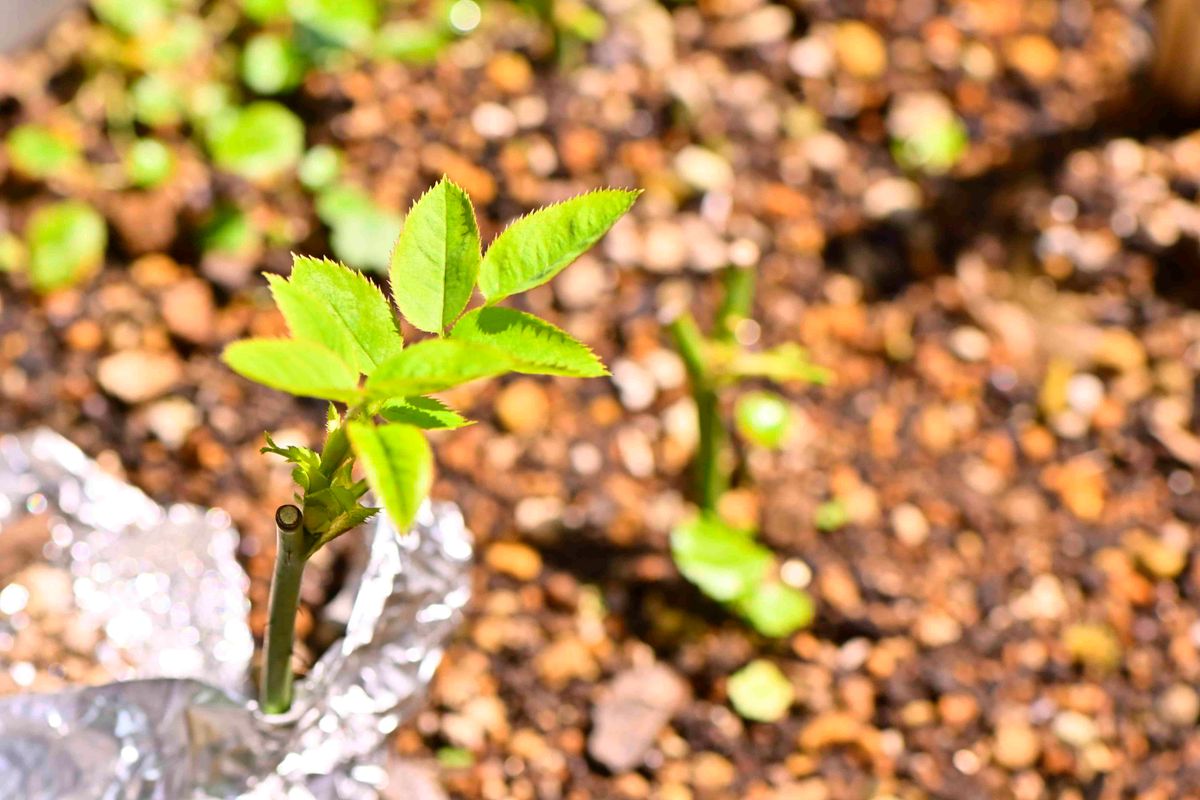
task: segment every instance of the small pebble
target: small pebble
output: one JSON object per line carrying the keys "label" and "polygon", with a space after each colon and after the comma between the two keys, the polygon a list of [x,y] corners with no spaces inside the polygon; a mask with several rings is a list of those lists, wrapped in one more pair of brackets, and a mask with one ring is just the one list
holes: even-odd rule
{"label": "small pebble", "polygon": [[177,356],[172,353],[140,350],[127,350],[102,358],[98,365],[98,380],[102,388],[108,393],[127,403],[134,404],[160,397],[176,385],[182,376],[182,366]]}
{"label": "small pebble", "polygon": [[1156,706],[1160,717],[1173,726],[1187,729],[1195,726],[1200,715],[1200,696],[1195,689],[1186,684],[1179,683],[1171,686],[1161,695]]}
{"label": "small pebble", "polygon": [[503,428],[520,436],[530,436],[543,430],[549,421],[550,411],[550,402],[545,390],[538,381],[527,378],[520,378],[506,385],[497,396],[495,406],[497,418]]}
{"label": "small pebble", "polygon": [[838,62],[850,75],[863,80],[870,80],[880,77],[887,68],[888,58],[886,45],[881,35],[871,25],[858,21],[846,21],[838,24],[834,37],[834,48]]}
{"label": "small pebble", "polygon": [[674,163],[677,171],[683,180],[701,191],[728,190],[734,183],[735,177],[733,169],[729,162],[723,157],[711,150],[694,145],[688,145],[676,155]]}
{"label": "small pebble", "polygon": [[1056,737],[1066,744],[1078,748],[1085,747],[1097,739],[1099,735],[1097,726],[1093,719],[1079,712],[1071,710],[1065,710],[1056,715],[1052,724],[1052,729]]}
{"label": "small pebble", "polygon": [[950,337],[949,344],[953,353],[963,360],[969,362],[979,362],[987,358],[991,347],[990,341],[985,333],[977,328],[966,326],[955,328]]}
{"label": "small pebble", "polygon": [[531,581],[537,578],[542,569],[542,560],[539,553],[527,545],[516,542],[496,542],[489,546],[485,555],[485,562],[490,568],[513,577],[521,581]]}
{"label": "small pebble", "polygon": [[925,516],[916,505],[909,503],[902,503],[893,509],[890,516],[892,528],[897,538],[904,544],[911,547],[919,546],[925,542],[930,532],[930,526]]}
{"label": "small pebble", "polygon": [[1002,723],[997,728],[993,748],[993,756],[998,764],[1010,770],[1017,770],[1027,768],[1035,763],[1041,751],[1041,746],[1036,730],[1024,723]]}

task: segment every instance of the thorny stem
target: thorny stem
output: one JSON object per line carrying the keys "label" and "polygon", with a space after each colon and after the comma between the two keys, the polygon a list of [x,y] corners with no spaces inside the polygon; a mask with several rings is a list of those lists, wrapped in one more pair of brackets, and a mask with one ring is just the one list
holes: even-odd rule
{"label": "thorny stem", "polygon": [[276,714],[284,713],[290,709],[293,697],[293,673],[291,664],[296,614],[298,610],[301,579],[305,562],[305,550],[303,516],[298,506],[288,504],[280,506],[275,513],[277,536],[277,553],[269,600],[269,612],[265,641],[264,661],[260,687],[260,705],[265,713]]}
{"label": "thorny stem", "polygon": [[689,376],[698,415],[699,438],[696,462],[696,487],[698,504],[703,511],[715,511],[720,497],[727,488],[727,478],[722,469],[721,459],[728,446],[728,434],[720,418],[716,388],[706,360],[704,338],[690,313],[683,312],[668,324],[668,328],[674,339]]}

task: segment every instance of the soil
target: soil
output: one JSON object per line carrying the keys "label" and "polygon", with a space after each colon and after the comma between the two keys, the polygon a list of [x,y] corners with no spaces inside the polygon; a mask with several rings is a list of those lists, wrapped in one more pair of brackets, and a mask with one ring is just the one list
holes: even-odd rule
{"label": "soil", "polygon": [[[397,733],[398,753],[433,760],[450,796],[476,798],[1176,798],[1200,795],[1200,610],[1197,394],[1200,342],[1195,273],[1200,232],[1200,139],[1144,107],[1139,72],[1151,53],[1140,2],[916,2],[825,0],[774,7],[753,0],[704,0],[696,5],[611,3],[609,33],[574,64],[549,59],[532,24],[510,16],[447,51],[435,67],[371,66],[311,77],[288,103],[305,115],[310,143],[337,142],[355,179],[397,210],[444,171],[473,194],[486,239],[517,213],[600,184],[647,188],[634,214],[570,271],[521,302],[592,344],[613,370],[612,380],[517,379],[463,389],[446,399],[480,423],[434,437],[440,469],[434,494],[461,504],[480,548],[469,622],[447,652],[427,709]],[[295,186],[253,187],[213,171],[180,135],[193,166],[162,191],[101,196],[115,235],[104,271],[90,284],[39,300],[16,279],[0,284],[0,431],[48,424],[158,499],[222,506],[241,529],[257,634],[261,634],[272,553],[272,510],[291,494],[287,466],[258,453],[264,430],[280,441],[315,442],[324,409],[241,381],[216,360],[223,344],[244,335],[284,332],[257,270],[287,271],[286,247],[249,264],[202,261],[191,238],[199,215],[221,198],[306,232],[294,249],[321,255],[329,246],[308,200]],[[668,555],[667,531],[688,512],[688,460],[696,444],[683,370],[655,316],[679,297],[711,316],[717,287],[710,273],[728,263],[758,266],[761,342],[798,341],[837,375],[830,387],[784,386],[803,424],[783,453],[746,451],[738,505],[760,519],[762,536],[819,601],[815,625],[783,642],[759,638],[680,578]],[[912,177],[889,154],[887,114],[899,94],[939,91],[966,125],[971,146],[948,177]],[[0,67],[0,130],[54,113],[90,23],[75,18],[53,35],[46,50]],[[775,662],[794,684],[798,700],[779,723],[745,722],[729,707],[727,676],[758,656]],[[77,187],[28,185],[9,173],[0,187],[0,224],[18,227],[36,204]],[[592,755],[616,752],[593,724],[621,702],[647,710],[603,731],[641,748],[616,770]],[[335,586],[333,563],[306,587],[303,632]],[[831,533],[815,529],[815,508],[836,497],[851,521]]]}

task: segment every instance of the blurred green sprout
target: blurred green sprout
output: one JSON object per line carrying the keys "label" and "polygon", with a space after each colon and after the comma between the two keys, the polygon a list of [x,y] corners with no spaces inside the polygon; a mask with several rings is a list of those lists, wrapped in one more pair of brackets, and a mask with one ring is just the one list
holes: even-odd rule
{"label": "blurred green sprout", "polygon": [[51,128],[43,125],[30,123],[17,126],[10,131],[5,140],[5,151],[12,166],[16,171],[29,178],[42,179],[58,177],[77,166],[81,159],[80,147],[73,140]]}
{"label": "blurred green sprout", "polygon": [[31,216],[24,231],[28,251],[28,268],[30,283],[37,292],[46,293],[72,286],[92,276],[101,266],[107,244],[107,229],[103,218],[90,204],[77,200],[66,200],[41,206]]}
{"label": "blurred green sprout", "polygon": [[316,210],[319,217],[330,229],[330,248],[340,260],[358,269],[379,272],[387,270],[392,245],[403,226],[403,218],[399,213],[380,206],[369,194],[353,186],[341,184],[332,186],[321,193],[316,200]]}
{"label": "blurred green sprout", "polygon": [[[808,594],[781,581],[776,557],[755,539],[755,532],[731,525],[720,516],[720,500],[730,487],[733,447],[721,410],[721,394],[748,380],[825,383],[829,373],[812,363],[803,349],[791,342],[765,350],[751,350],[738,341],[737,333],[751,317],[755,288],[755,273],[749,268],[730,268],[725,274],[724,293],[712,336],[704,336],[691,313],[683,310],[669,324],[669,330],[686,368],[698,417],[699,440],[695,462],[695,494],[699,514],[678,526],[671,533],[672,555],[681,573],[708,596],[726,605],[766,636],[785,636],[810,623],[814,607]],[[785,444],[792,420],[788,404],[775,394],[759,391],[745,394],[735,409],[735,425],[746,440],[763,447],[778,448]]]}
{"label": "blurred green sprout", "polygon": [[209,150],[215,164],[220,168],[254,182],[268,182],[293,169],[299,161],[304,151],[305,132],[303,122],[291,111],[275,101],[256,101],[246,106],[217,113],[208,124],[206,134]]}
{"label": "blurred green sprout", "polygon": [[762,722],[776,722],[784,717],[795,700],[795,691],[791,682],[775,664],[765,659],[756,659],[729,677],[727,684],[727,693],[735,711],[745,719]]}
{"label": "blurred green sprout", "polygon": [[135,141],[130,147],[125,158],[125,170],[131,184],[140,188],[154,188],[164,183],[170,178],[175,166],[175,158],[169,147],[159,140],[151,138],[143,138]]}

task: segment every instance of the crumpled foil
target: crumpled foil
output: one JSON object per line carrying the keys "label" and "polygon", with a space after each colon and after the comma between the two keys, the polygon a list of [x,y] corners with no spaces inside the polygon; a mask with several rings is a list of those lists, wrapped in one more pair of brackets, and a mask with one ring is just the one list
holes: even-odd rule
{"label": "crumpled foil", "polygon": [[[184,505],[163,509],[138,491],[103,473],[67,441],[46,430],[0,438],[0,549],[6,523],[21,513],[49,513],[53,519],[46,558],[67,565],[74,577],[74,602],[82,614],[99,614],[106,635],[97,649],[121,653],[121,674],[135,679],[49,694],[23,694],[0,698],[0,798],[91,800],[98,798],[352,800],[376,798],[389,779],[384,760],[386,737],[417,707],[469,597],[470,535],[455,505],[427,502],[408,536],[401,538],[383,515],[368,531],[369,557],[357,584],[344,638],[332,646],[297,687],[296,703],[286,716],[263,716],[245,694],[251,646],[245,619],[245,577],[233,557],[236,537],[225,515]],[[155,575],[155,591],[142,598],[136,587],[143,569]],[[139,612],[132,639],[126,627],[131,609]],[[403,798],[404,788],[391,785],[388,794]],[[95,600],[112,592],[108,605]]]}

